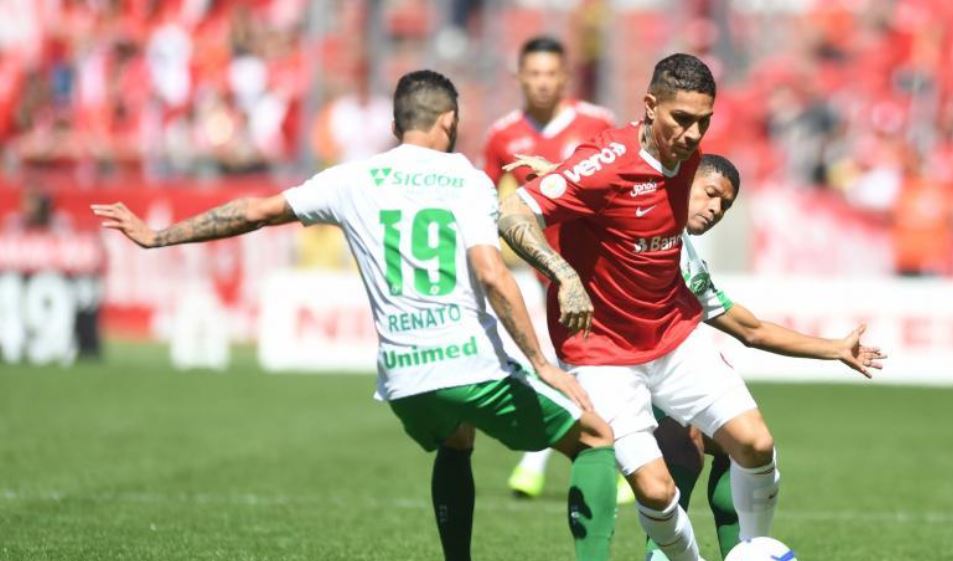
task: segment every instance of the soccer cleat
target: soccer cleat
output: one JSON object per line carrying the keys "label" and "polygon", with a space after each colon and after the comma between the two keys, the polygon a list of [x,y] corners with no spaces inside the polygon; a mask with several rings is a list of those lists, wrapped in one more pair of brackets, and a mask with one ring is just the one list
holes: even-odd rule
{"label": "soccer cleat", "polygon": [[545,477],[544,473],[531,470],[518,465],[512,473],[508,481],[508,485],[514,495],[520,498],[534,498],[540,495],[544,486],[545,481]]}
{"label": "soccer cleat", "polygon": [[617,505],[625,505],[635,503],[635,495],[626,479],[620,474],[617,480],[617,492],[616,501]]}

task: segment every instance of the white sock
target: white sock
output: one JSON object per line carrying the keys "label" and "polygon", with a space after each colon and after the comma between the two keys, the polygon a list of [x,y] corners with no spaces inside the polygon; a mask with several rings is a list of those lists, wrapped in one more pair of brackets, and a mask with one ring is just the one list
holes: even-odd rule
{"label": "white sock", "polygon": [[776,466],[777,456],[775,451],[772,461],[767,465],[755,468],[743,468],[732,460],[730,474],[732,497],[739,519],[739,538],[743,540],[769,535],[778,499],[780,474]]}
{"label": "white sock", "polygon": [[551,447],[543,450],[535,452],[529,452],[525,453],[519,463],[519,467],[531,471],[544,474],[548,460],[552,452]]}
{"label": "white sock", "polygon": [[679,495],[678,490],[671,504],[661,511],[655,510],[637,503],[639,518],[641,525],[648,536],[657,543],[670,561],[700,561],[699,551],[691,523],[687,515],[678,503]]}

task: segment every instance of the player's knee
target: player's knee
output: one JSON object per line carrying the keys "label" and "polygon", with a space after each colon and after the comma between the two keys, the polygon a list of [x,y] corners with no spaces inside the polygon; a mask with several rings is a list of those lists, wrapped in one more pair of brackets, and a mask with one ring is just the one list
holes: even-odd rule
{"label": "player's knee", "polygon": [[675,484],[665,467],[664,463],[659,462],[658,466],[650,464],[629,476],[630,481],[634,477],[634,490],[639,503],[654,510],[664,510],[675,500],[677,493]]}
{"label": "player's knee", "polygon": [[766,428],[756,432],[743,442],[739,452],[742,457],[735,460],[747,467],[755,467],[767,465],[773,461],[775,444],[772,436],[768,430]]}
{"label": "player's knee", "polygon": [[455,450],[469,450],[473,449],[475,442],[475,430],[471,425],[462,424],[448,437],[442,442],[442,446],[448,448]]}
{"label": "player's knee", "polygon": [[613,433],[609,424],[596,414],[591,412],[585,412],[580,418],[580,424],[582,428],[582,444],[591,448],[612,446],[614,439]]}
{"label": "player's knee", "polygon": [[759,465],[765,465],[773,461],[774,457],[775,442],[771,434],[765,429],[754,441],[751,447],[751,452],[757,461]]}

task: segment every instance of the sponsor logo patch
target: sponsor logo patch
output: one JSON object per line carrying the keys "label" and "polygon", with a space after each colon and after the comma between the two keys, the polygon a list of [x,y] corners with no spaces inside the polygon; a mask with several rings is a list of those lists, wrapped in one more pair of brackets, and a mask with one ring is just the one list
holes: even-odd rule
{"label": "sponsor logo patch", "polygon": [[640,195],[646,194],[653,193],[657,190],[658,186],[656,182],[649,181],[649,182],[640,183],[634,184],[630,193],[630,197],[636,197]]}
{"label": "sponsor logo patch", "polygon": [[639,238],[634,244],[633,249],[635,253],[643,253],[650,252],[667,251],[679,246],[681,239],[681,235],[674,235],[672,236],[656,236],[649,238]]}
{"label": "sponsor logo patch", "polygon": [[648,207],[642,208],[644,207],[637,207],[635,213],[636,218],[640,218],[646,215],[652,211],[657,205],[653,205]]}
{"label": "sponsor logo patch", "polygon": [[370,168],[370,174],[376,186],[381,186],[390,174],[393,168],[387,167],[383,168]]}
{"label": "sponsor logo patch", "polygon": [[584,177],[589,177],[603,169],[604,166],[615,162],[618,158],[626,153],[626,149],[625,145],[615,142],[611,142],[607,147],[585,159],[578,162],[570,169],[563,172],[566,178],[577,184]]}
{"label": "sponsor logo patch", "polygon": [[549,198],[554,199],[559,197],[564,194],[567,188],[567,184],[564,178],[558,174],[550,174],[543,178],[540,183],[540,190],[542,194]]}

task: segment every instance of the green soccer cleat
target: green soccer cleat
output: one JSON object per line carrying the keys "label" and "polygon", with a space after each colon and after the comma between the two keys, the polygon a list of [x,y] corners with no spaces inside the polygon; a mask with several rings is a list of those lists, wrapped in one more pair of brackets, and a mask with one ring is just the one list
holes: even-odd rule
{"label": "green soccer cleat", "polygon": [[617,505],[625,505],[635,503],[635,495],[626,479],[620,474],[617,480],[617,492],[616,501]]}
{"label": "green soccer cleat", "polygon": [[512,473],[508,481],[508,486],[516,497],[521,498],[534,498],[539,496],[543,489],[545,481],[545,477],[544,473],[530,470],[521,466],[517,466]]}

